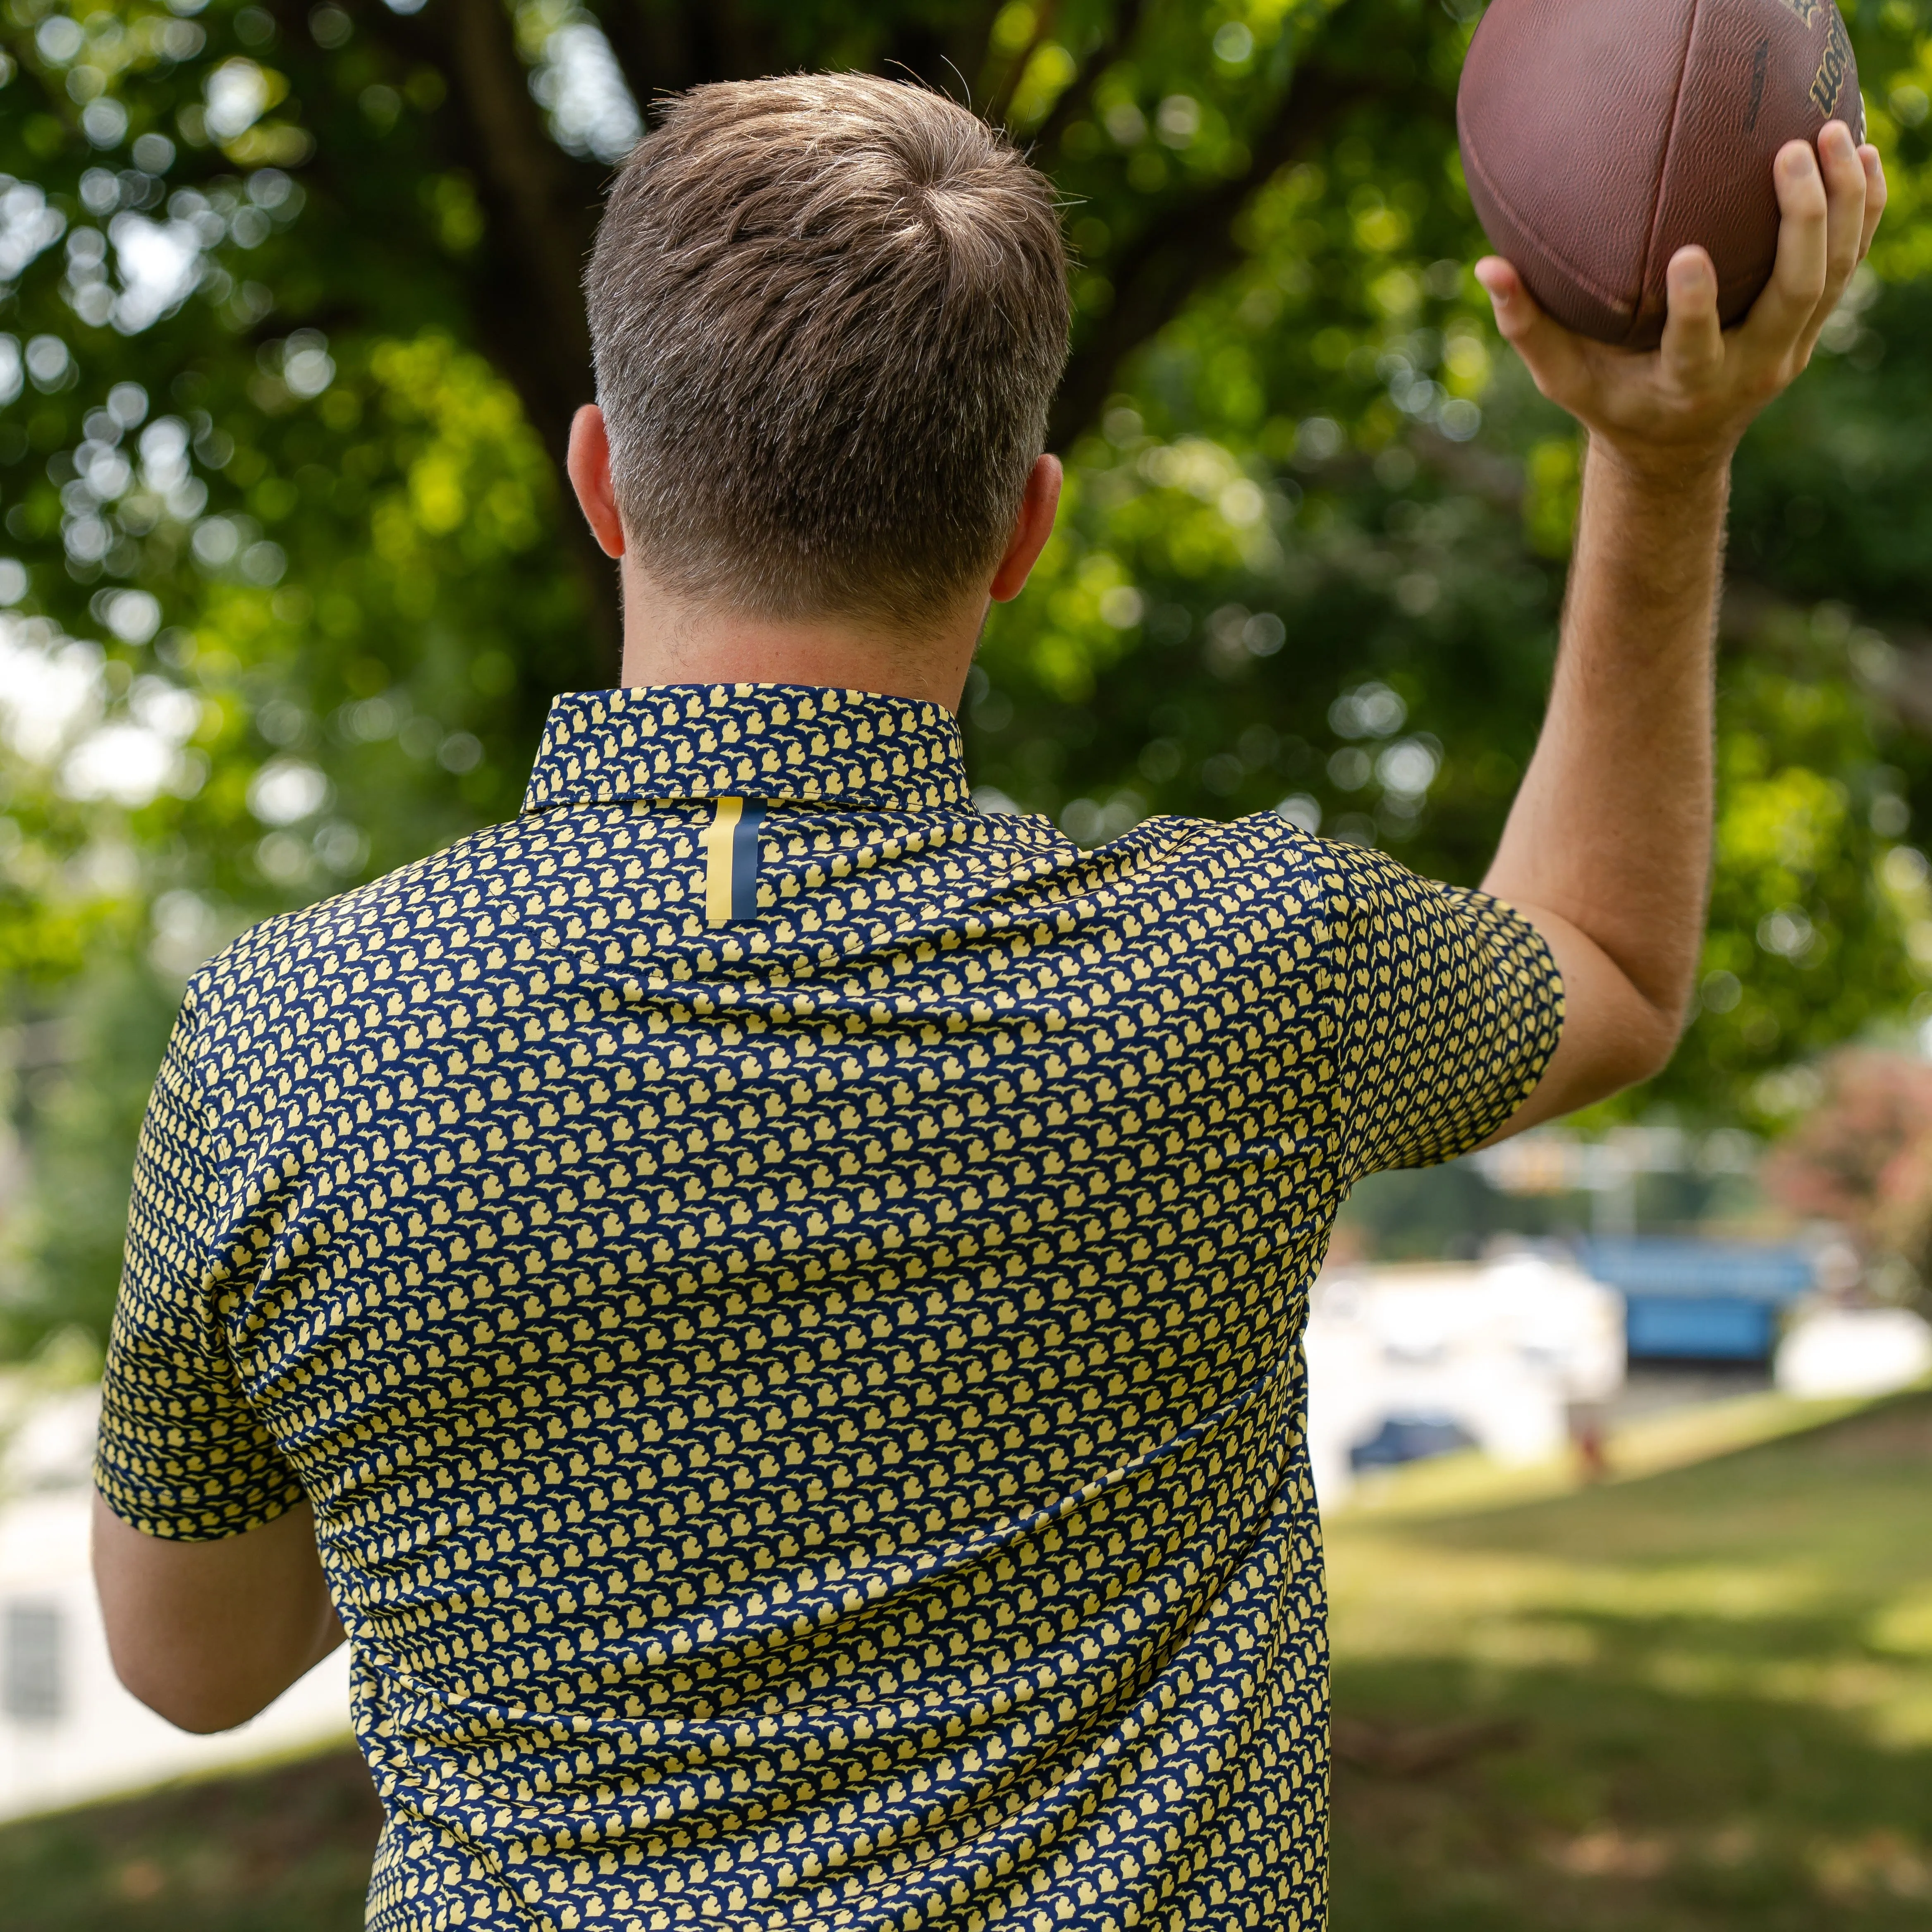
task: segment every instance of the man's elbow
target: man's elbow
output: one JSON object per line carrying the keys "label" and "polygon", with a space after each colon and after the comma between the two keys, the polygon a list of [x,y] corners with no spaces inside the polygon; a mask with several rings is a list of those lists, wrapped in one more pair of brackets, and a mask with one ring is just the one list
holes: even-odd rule
{"label": "man's elbow", "polygon": [[234,1730],[260,1714],[272,1700],[238,1700],[230,1696],[202,1696],[182,1690],[178,1686],[137,1684],[123,1676],[122,1682],[137,1700],[177,1729],[191,1734],[208,1736]]}
{"label": "man's elbow", "polygon": [[1592,1092],[1577,1105],[1589,1105],[1658,1077],[1670,1064],[1680,1041],[1684,1023],[1684,1016],[1645,1003],[1634,1002],[1600,1043],[1588,1084]]}
{"label": "man's elbow", "polygon": [[1627,1084],[1636,1084],[1658,1077],[1669,1066],[1679,1046],[1690,1016],[1688,1004],[1676,1002],[1664,1006],[1646,1001],[1642,1013],[1633,1023],[1628,1048],[1632,1071]]}
{"label": "man's elbow", "polygon": [[96,1499],[92,1567],[112,1667],[121,1683],[136,1700],[181,1730],[202,1735],[230,1730],[256,1715],[342,1640],[316,1558],[310,1516],[304,1504],[260,1528],[226,1538],[197,1543],[153,1536],[121,1520],[103,1498]]}
{"label": "man's elbow", "polygon": [[1598,1099],[1606,1099],[1654,1078],[1665,1070],[1673,1055],[1676,1042],[1672,1040],[1662,1043],[1654,1041],[1631,1042],[1624,1047],[1602,1071]]}
{"label": "man's elbow", "polygon": [[118,1681],[140,1702],[178,1730],[196,1735],[208,1735],[232,1730],[258,1714],[273,1699],[274,1694],[257,1696],[248,1688],[216,1680],[181,1659],[163,1660],[126,1652],[126,1646],[116,1646],[110,1636],[110,1655]]}

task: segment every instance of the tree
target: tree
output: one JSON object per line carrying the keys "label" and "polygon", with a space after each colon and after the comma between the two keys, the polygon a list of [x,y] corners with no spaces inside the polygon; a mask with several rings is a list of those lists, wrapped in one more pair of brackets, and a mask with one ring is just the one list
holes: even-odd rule
{"label": "tree", "polygon": [[[11,1006],[64,1042],[23,1084],[20,1110],[40,1172],[98,1177],[91,1222],[78,1177],[15,1220],[21,1334],[66,1311],[97,1323],[111,1286],[126,1147],[69,1090],[143,1088],[154,1058],[109,1035],[124,972],[173,979],[234,930],[512,812],[550,693],[614,676],[614,577],[569,511],[558,472],[569,413],[590,392],[578,275],[604,178],[653,93],[704,80],[804,65],[862,64],[948,86],[1009,123],[1065,191],[1076,256],[1076,338],[1053,433],[1070,466],[1066,520],[1028,597],[998,615],[968,694],[968,754],[985,796],[1050,812],[1088,843],[1151,811],[1282,811],[1452,878],[1478,876],[1534,736],[1576,501],[1576,442],[1502,355],[1466,266],[1480,248],[1454,150],[1453,93],[1474,0],[325,0],[319,5],[118,0],[77,16],[51,0],[0,4],[0,509],[14,697],[0,759],[0,911]],[[1766,423],[1741,470],[1724,679],[1724,830],[1703,1006],[1674,1070],[1636,1102],[1768,1123],[1766,1075],[1912,1000],[1932,928],[1910,814],[1932,804],[1919,724],[1932,720],[1924,446],[1901,408],[1924,374],[1922,8],[1892,3],[1854,24],[1900,211],[1828,360]]]}
{"label": "tree", "polygon": [[1848,1050],[1828,1058],[1814,1079],[1815,1102],[1774,1150],[1767,1164],[1766,1184],[1792,1213],[1836,1222],[1853,1235],[1879,1282],[1904,1297],[1932,1279],[1932,1066],[1907,1054]]}

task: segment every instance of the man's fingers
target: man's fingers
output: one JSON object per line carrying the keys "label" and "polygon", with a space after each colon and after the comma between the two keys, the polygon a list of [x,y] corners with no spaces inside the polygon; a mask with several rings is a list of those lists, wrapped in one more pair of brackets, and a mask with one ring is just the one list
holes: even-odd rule
{"label": "man's fingers", "polygon": [[1833,121],[1820,132],[1818,156],[1828,200],[1826,285],[1802,343],[1808,356],[1819,332],[1841,296],[1859,259],[1864,219],[1867,176],[1857,148],[1844,122]]}
{"label": "man's fingers", "polygon": [[1822,325],[1855,272],[1885,204],[1884,173],[1876,152],[1856,145],[1842,122],[1822,129],[1818,149],[1802,140],[1786,142],[1773,162],[1773,179],[1780,218],[1774,262],[1768,282],[1739,328],[1722,328],[1717,273],[1708,253],[1695,245],[1678,249],[1666,264],[1666,312],[1659,352],[1648,356],[1582,339],[1544,314],[1512,266],[1494,256],[1478,263],[1475,274],[1492,299],[1500,333],[1515,347],[1543,394],[1579,417],[1593,436],[1620,448],[1631,461],[1726,461],[1750,420],[1789,384],[1808,359]]}
{"label": "man's fingers", "polygon": [[1832,121],[1820,131],[1816,154],[1827,200],[1825,285],[1798,341],[1796,353],[1801,363],[1809,360],[1823,326],[1841,298],[1860,258],[1864,229],[1868,176],[1861,154],[1843,122]]}
{"label": "man's fingers", "polygon": [[1564,395],[1574,393],[1584,374],[1584,350],[1576,337],[1544,314],[1513,266],[1501,257],[1487,256],[1476,263],[1474,276],[1490,297],[1499,332],[1520,356],[1541,393],[1559,402]]}
{"label": "man's fingers", "polygon": [[1725,356],[1718,303],[1718,285],[1715,272],[1706,250],[1694,244],[1678,250],[1666,268],[1667,310],[1660,345],[1663,368],[1672,380],[1688,390],[1696,388],[1721,370]]}
{"label": "man's fingers", "polygon": [[1866,194],[1858,254],[1861,261],[1868,254],[1888,199],[1888,190],[1880,155],[1875,147],[1868,144],[1858,151],[1866,180]]}
{"label": "man's fingers", "polygon": [[1739,332],[1742,345],[1772,364],[1781,366],[1792,353],[1818,305],[1826,284],[1828,205],[1824,182],[1810,144],[1793,140],[1780,151],[1774,166],[1774,178],[1781,216],[1775,262],[1770,280]]}

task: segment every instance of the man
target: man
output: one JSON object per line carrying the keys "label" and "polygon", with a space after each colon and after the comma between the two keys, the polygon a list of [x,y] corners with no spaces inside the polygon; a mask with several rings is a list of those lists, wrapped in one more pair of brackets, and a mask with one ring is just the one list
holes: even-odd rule
{"label": "man", "polygon": [[102,1426],[97,1569],[118,1669],[136,1695],[190,1728],[236,1723],[349,1634],[358,1732],[386,1808],[368,1922],[381,1928],[1319,1925],[1324,1915],[1326,1663],[1318,1525],[1300,1433],[1305,1298],[1337,1204],[1364,1172],[1450,1156],[1651,1073],[1672,1050],[1697,953],[1709,826],[1711,638],[1729,455],[1749,418],[1800,369],[1878,218],[1882,176],[1840,125],[1780,155],[1778,267],[1748,322],[1720,335],[1708,261],[1679,255],[1662,350],[1641,357],[1583,344],[1545,320],[1506,264],[1481,267],[1504,332],[1592,441],[1550,719],[1483,892],[1448,890],[1269,818],[1220,826],[1163,820],[1084,854],[1044,821],[973,812],[952,716],[988,602],[1017,595],[1052,528],[1060,471],[1040,448],[1068,320],[1052,191],[1002,140],[942,98],[878,80],[817,76],[719,86],[674,100],[617,182],[589,274],[601,405],[579,416],[570,467],[586,515],[625,576],[626,688],[558,700],[520,818],[343,898],[257,928],[194,979],[144,1134]]}

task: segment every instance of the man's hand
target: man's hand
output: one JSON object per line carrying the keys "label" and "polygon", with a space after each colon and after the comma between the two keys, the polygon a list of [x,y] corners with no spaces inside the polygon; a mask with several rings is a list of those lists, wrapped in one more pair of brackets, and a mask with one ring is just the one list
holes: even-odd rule
{"label": "man's hand", "polygon": [[1549,944],[1565,984],[1566,1014],[1560,1045],[1541,1083],[1501,1132],[1508,1134],[1594,1101],[1660,1070],[1676,1046],[1692,995],[1702,942],[1712,831],[1712,654],[1730,458],[1750,420],[1806,366],[1826,320],[1870,244],[1886,196],[1880,160],[1834,122],[1820,136],[1820,164],[1802,142],[1781,150],[1774,172],[1783,219],[1772,281],[1739,327],[1720,329],[1714,270],[1702,248],[1684,248],[1669,263],[1669,313],[1660,349],[1642,354],[1582,340],[1543,315],[1509,264],[1490,258],[1478,265],[1504,335],[1517,348],[1540,389],[1584,423],[1591,439],[1554,686],[1543,733],[1484,886],[1529,918]]}
{"label": "man's hand", "polygon": [[1833,121],[1820,132],[1816,157],[1804,141],[1790,142],[1778,154],[1773,174],[1783,220],[1772,278],[1742,325],[1726,332],[1719,327],[1716,272],[1702,247],[1681,248],[1668,264],[1668,316],[1660,349],[1648,353],[1618,349],[1576,336],[1542,313],[1511,265],[1496,257],[1484,258],[1474,272],[1492,298],[1499,330],[1522,357],[1540,392],[1572,414],[1590,432],[1593,448],[1654,474],[1726,462],[1753,417],[1805,368],[1823,327],[1869,247],[1886,200],[1886,178],[1876,148],[1856,146],[1844,123]]}

